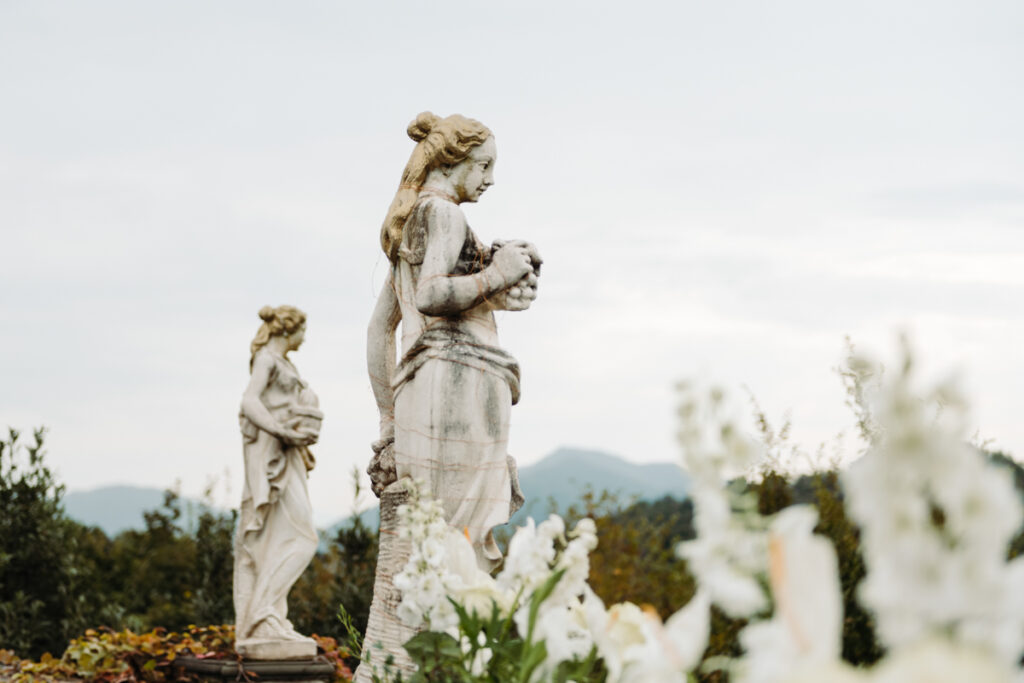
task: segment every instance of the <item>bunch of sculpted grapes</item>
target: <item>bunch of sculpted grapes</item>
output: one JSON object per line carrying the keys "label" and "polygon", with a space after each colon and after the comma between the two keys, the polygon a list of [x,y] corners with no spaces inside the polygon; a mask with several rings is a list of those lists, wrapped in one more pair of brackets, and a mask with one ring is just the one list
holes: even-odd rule
{"label": "bunch of sculpted grapes", "polygon": [[492,243],[492,254],[501,248],[507,245],[519,246],[525,249],[529,257],[532,270],[517,281],[508,289],[496,295],[501,300],[495,302],[497,308],[501,310],[520,311],[528,309],[537,296],[537,290],[542,260],[534,244],[520,240],[506,241],[499,241]]}

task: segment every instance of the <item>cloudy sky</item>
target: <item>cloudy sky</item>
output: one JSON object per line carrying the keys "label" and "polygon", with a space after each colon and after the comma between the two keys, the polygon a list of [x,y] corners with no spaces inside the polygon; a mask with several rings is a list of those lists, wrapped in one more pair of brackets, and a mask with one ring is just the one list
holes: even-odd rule
{"label": "cloudy sky", "polygon": [[535,307],[499,318],[503,344],[523,365],[523,399],[513,412],[511,452],[527,465],[562,445],[607,450],[637,462],[674,460],[673,384],[685,376],[723,384],[743,402],[747,386],[773,419],[793,418],[795,439],[811,450],[850,425],[836,373],[847,334],[860,346],[891,358],[899,330],[909,331],[929,376],[959,370],[974,401],[978,433],[1019,457],[1024,456],[1024,349],[1024,5],[1018,2],[793,2],[309,2],[39,2],[0,0],[0,427],[49,426],[49,460],[72,491],[113,483],[165,486],[177,482],[191,495],[219,477],[217,497],[230,504],[240,495],[241,451],[236,416],[261,305],[291,303],[309,313],[307,345],[292,358],[320,396],[326,418],[310,487],[319,522],[347,513],[352,508],[350,469],[366,467],[377,421],[364,363],[365,327],[388,265],[377,244],[378,230],[413,144],[403,129],[420,110],[471,115],[495,130],[499,153],[495,187],[466,214],[481,239],[522,237],[536,242],[546,260]]}

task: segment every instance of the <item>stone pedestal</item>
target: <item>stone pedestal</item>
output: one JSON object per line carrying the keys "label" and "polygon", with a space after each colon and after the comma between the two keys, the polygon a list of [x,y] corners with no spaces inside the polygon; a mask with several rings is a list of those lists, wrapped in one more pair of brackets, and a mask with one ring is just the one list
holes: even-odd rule
{"label": "stone pedestal", "polygon": [[262,639],[252,638],[236,642],[236,651],[245,660],[275,661],[296,660],[309,660],[317,655],[317,646],[315,641],[308,638],[300,640]]}
{"label": "stone pedestal", "polygon": [[187,672],[198,677],[200,681],[211,683],[233,682],[241,680],[253,680],[262,683],[320,683],[334,681],[336,677],[334,665],[324,657],[317,657],[301,660],[269,661],[243,661],[216,659],[200,659],[192,657],[179,657],[175,662]]}
{"label": "stone pedestal", "polygon": [[393,674],[401,671],[405,678],[416,669],[402,646],[419,631],[403,624],[396,614],[401,600],[401,593],[393,584],[392,579],[404,566],[410,554],[410,541],[398,539],[397,507],[409,501],[408,480],[402,479],[386,487],[380,498],[380,540],[372,602],[361,657],[362,662],[355,671],[354,683],[372,683],[374,669],[384,679],[387,658],[392,657],[392,663],[387,666]]}

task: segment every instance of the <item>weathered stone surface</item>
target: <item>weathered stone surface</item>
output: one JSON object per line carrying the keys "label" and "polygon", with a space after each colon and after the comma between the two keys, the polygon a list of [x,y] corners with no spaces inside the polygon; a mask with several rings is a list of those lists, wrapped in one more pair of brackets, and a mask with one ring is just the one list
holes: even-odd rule
{"label": "weathered stone surface", "polygon": [[[407,481],[423,480],[428,494],[442,505],[446,522],[470,539],[479,569],[489,572],[502,561],[491,531],[523,503],[513,461],[507,452],[511,406],[519,399],[519,369],[517,361],[499,346],[494,310],[525,311],[536,298],[541,259],[535,246],[522,240],[482,242],[470,228],[460,204],[477,201],[493,183],[497,151],[493,134],[479,122],[457,115],[442,119],[425,111],[407,129],[416,143],[381,231],[382,246],[392,265],[368,327],[367,365],[380,417],[380,432],[369,471],[375,492],[381,491],[381,550],[364,651],[376,665],[390,655],[403,671],[409,659],[401,645],[416,632],[402,625],[396,614],[401,596],[391,582],[406,560],[410,548],[394,536],[394,512]],[[357,681],[370,681],[365,663],[357,672]],[[373,648],[379,641],[382,650],[376,655]],[[395,341],[401,323],[400,346]]]}
{"label": "weathered stone surface", "polygon": [[398,531],[397,507],[408,502],[409,494],[406,480],[401,480],[386,487],[381,496],[380,541],[371,608],[361,656],[362,662],[357,669],[353,679],[355,683],[372,683],[373,669],[384,679],[385,662],[389,656],[395,658],[390,670],[407,675],[415,670],[402,645],[416,634],[417,630],[404,625],[395,613],[402,598],[400,592],[392,583],[393,576],[399,572],[407,560],[410,552],[410,541],[398,538]]}
{"label": "weathered stone surface", "polygon": [[192,657],[179,657],[176,661],[186,672],[197,676],[203,681],[214,682],[246,680],[242,671],[253,680],[263,683],[293,683],[333,681],[335,677],[335,670],[333,665],[323,657],[306,658],[302,660],[278,661],[244,661],[240,663],[234,660],[201,659]]}
{"label": "weathered stone surface", "polygon": [[270,639],[250,639],[236,643],[236,650],[244,659],[255,660],[290,660],[309,659],[317,654],[317,645],[312,639],[292,640]]}
{"label": "weathered stone surface", "polygon": [[236,622],[236,650],[245,658],[271,660],[309,658],[317,653],[315,641],[296,632],[287,616],[287,594],[313,557],[318,543],[307,486],[308,472],[316,463],[308,447],[317,440],[322,417],[316,397],[288,358],[288,353],[297,350],[305,338],[305,314],[291,306],[266,307],[258,313],[263,322],[251,346],[251,378],[242,400],[239,418],[243,437],[244,481],[240,514],[235,539],[234,583],[233,587]]}

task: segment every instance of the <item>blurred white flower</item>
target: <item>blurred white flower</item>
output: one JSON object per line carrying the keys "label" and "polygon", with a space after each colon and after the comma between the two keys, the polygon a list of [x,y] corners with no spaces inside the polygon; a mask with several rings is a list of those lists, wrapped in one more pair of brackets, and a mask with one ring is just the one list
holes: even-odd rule
{"label": "blurred white flower", "polygon": [[398,507],[399,536],[410,541],[410,555],[402,571],[394,576],[393,585],[402,592],[402,599],[397,610],[398,617],[408,626],[417,627],[424,625],[438,631],[450,630],[457,625],[457,615],[448,599],[448,594],[461,580],[446,567],[445,545],[450,529],[444,522],[443,511],[440,502],[430,499],[424,482],[416,482],[410,489],[410,503]]}
{"label": "blurred white flower", "polygon": [[599,598],[588,589],[583,602],[583,615],[592,634],[599,654],[604,660],[609,673],[608,683],[626,683],[630,681],[648,681],[652,683],[685,680],[686,675],[697,667],[706,648],[710,631],[710,601],[705,593],[699,591],[687,605],[669,618],[664,624],[652,608],[643,609],[630,602],[616,604],[606,611]]}
{"label": "blurred white flower", "polygon": [[995,659],[983,649],[942,638],[933,638],[922,641],[888,656],[873,670],[869,680],[874,683],[1014,683],[1014,669]]}
{"label": "blurred white flower", "polygon": [[[487,665],[493,656],[493,651],[487,646],[487,639],[485,634],[481,632],[477,637],[477,647],[469,666],[469,672],[474,676],[483,676],[487,670]],[[462,635],[460,641],[460,645],[463,655],[469,655],[473,650],[473,644],[467,636]]]}
{"label": "blurred white flower", "polygon": [[[542,611],[538,617],[534,629],[533,638],[534,642],[545,641],[547,657],[538,669],[534,680],[546,681],[561,662],[585,658],[594,646],[593,638],[585,619],[582,605],[577,598],[566,604],[552,605]],[[517,628],[524,634],[527,627],[524,607],[516,613]]]}
{"label": "blurred white flower", "polygon": [[[992,464],[967,443],[967,404],[955,382],[946,382],[923,394],[913,387],[913,360],[906,348],[899,369],[864,393],[864,404],[869,407],[874,430],[870,451],[842,475],[849,514],[861,526],[861,542],[868,571],[858,597],[875,614],[880,638],[893,651],[939,635],[950,635],[962,643],[974,643],[998,655],[1008,665],[1016,665],[1024,648],[1024,612],[1021,608],[1019,572],[1005,561],[1007,545],[1018,528],[1024,511],[1009,472]],[[862,374],[880,376],[880,370],[861,360]]]}
{"label": "blurred white flower", "polygon": [[[514,616],[518,631],[524,637],[530,635],[533,642],[545,640],[548,657],[537,670],[538,680],[543,680],[553,672],[560,662],[584,658],[593,646],[593,640],[585,619],[580,597],[588,589],[586,581],[589,575],[589,554],[597,545],[596,526],[590,518],[580,520],[566,538],[564,521],[555,514],[534,528],[531,520],[517,531],[510,542],[506,565],[496,580],[500,591],[519,595],[519,606]],[[530,613],[534,593],[548,582],[560,570],[562,575],[544,600],[539,604],[531,630]],[[559,553],[556,544],[565,546]]]}
{"label": "blurred white flower", "polygon": [[835,552],[829,540],[812,534],[818,518],[813,506],[801,505],[783,509],[773,520],[769,535],[769,577],[775,604],[774,616],[769,620],[755,623],[744,628],[740,636],[746,654],[737,667],[742,683],[772,683],[785,680],[803,670],[813,670],[838,660],[841,652],[843,611]]}
{"label": "blurred white flower", "polygon": [[491,614],[494,605],[498,606],[500,614],[506,615],[511,608],[515,596],[499,589],[497,582],[491,575],[479,568],[471,543],[465,534],[449,527],[446,533],[444,545],[445,560],[448,577],[448,595],[471,613],[475,612],[485,618]]}
{"label": "blurred white flower", "polygon": [[868,672],[856,669],[841,661],[835,661],[816,666],[807,666],[784,679],[784,683],[869,683],[873,680]]}
{"label": "blurred white flower", "polygon": [[538,529],[531,518],[527,518],[527,524],[517,530],[510,541],[503,568],[497,579],[500,588],[513,594],[528,595],[545,582],[550,573],[551,565],[554,561],[556,553],[554,543],[555,536],[551,533],[554,525],[542,522],[542,533],[538,533]]}
{"label": "blurred white flower", "polygon": [[734,508],[735,499],[728,487],[728,479],[751,467],[763,450],[723,415],[724,403],[722,391],[714,391],[703,401],[688,386],[683,392],[679,412],[681,423],[679,438],[692,484],[691,498],[694,505],[695,540],[678,544],[677,554],[687,561],[689,569],[709,598],[731,617],[742,618],[750,617],[768,608],[769,603],[760,579],[767,571],[766,522],[755,511],[737,512]]}

